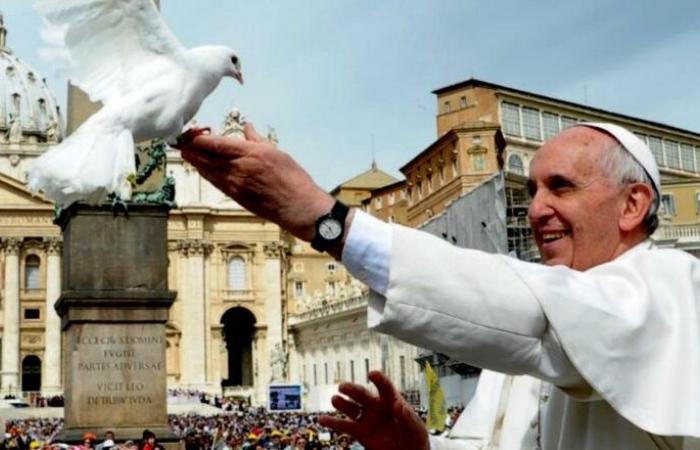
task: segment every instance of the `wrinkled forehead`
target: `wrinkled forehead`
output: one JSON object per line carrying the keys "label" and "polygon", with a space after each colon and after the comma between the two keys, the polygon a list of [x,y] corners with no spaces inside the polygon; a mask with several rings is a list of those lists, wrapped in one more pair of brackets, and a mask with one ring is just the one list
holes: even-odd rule
{"label": "wrinkled forehead", "polygon": [[536,177],[543,170],[548,172],[552,170],[582,173],[587,173],[598,168],[597,160],[601,153],[619,145],[613,137],[604,132],[588,127],[573,127],[560,133],[544,143],[537,151],[530,164],[530,178]]}

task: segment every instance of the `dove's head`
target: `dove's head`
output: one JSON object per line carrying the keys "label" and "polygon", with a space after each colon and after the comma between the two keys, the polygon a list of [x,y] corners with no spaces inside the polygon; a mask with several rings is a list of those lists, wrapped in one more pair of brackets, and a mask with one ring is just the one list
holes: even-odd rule
{"label": "dove's head", "polygon": [[221,76],[229,76],[234,78],[243,84],[243,77],[241,69],[241,63],[239,58],[233,50],[224,46],[203,46],[190,49],[191,54],[197,58],[207,69]]}

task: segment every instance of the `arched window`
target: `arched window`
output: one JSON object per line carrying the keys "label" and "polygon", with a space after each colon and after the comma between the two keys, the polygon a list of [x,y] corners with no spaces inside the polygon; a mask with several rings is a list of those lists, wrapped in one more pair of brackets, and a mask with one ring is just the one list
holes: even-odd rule
{"label": "arched window", "polygon": [[246,290],[247,285],[246,274],[246,267],[245,260],[239,256],[233,256],[228,263],[228,281],[229,289],[234,290]]}
{"label": "arched window", "polygon": [[516,154],[511,154],[508,159],[508,170],[513,173],[523,175],[524,173],[524,165],[521,157]]}
{"label": "arched window", "polygon": [[40,260],[38,256],[34,255],[29,255],[25,260],[25,289],[40,289]]}

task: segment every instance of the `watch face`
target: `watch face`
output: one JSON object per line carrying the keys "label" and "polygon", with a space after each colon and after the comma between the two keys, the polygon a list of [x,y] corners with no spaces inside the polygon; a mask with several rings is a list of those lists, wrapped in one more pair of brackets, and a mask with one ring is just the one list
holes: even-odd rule
{"label": "watch face", "polygon": [[338,220],[333,218],[329,218],[322,221],[319,225],[319,232],[320,236],[326,240],[332,240],[337,239],[340,235],[342,231],[342,227]]}

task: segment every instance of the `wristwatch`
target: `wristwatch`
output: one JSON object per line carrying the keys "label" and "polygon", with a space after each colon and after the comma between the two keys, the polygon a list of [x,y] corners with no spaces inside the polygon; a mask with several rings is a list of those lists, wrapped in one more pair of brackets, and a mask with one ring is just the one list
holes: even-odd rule
{"label": "wristwatch", "polygon": [[343,236],[345,228],[345,221],[349,211],[349,207],[339,201],[336,201],[330,212],[318,218],[315,227],[315,235],[311,243],[312,248],[320,252],[325,252],[334,244],[340,241]]}

